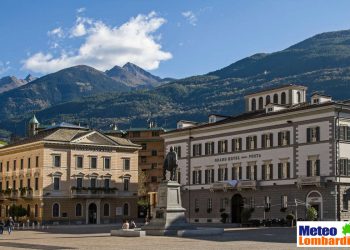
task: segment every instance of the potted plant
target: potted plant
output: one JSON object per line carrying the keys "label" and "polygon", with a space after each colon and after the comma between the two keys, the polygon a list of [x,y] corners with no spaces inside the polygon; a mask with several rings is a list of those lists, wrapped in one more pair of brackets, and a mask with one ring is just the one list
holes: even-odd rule
{"label": "potted plant", "polygon": [[227,221],[227,219],[229,215],[227,213],[223,212],[222,214],[221,212],[221,221],[222,223],[226,223]]}
{"label": "potted plant", "polygon": [[288,223],[289,226],[290,224],[293,228],[293,224],[295,223],[293,223],[295,219],[295,215],[292,213],[291,213],[287,215],[286,218],[286,219]]}

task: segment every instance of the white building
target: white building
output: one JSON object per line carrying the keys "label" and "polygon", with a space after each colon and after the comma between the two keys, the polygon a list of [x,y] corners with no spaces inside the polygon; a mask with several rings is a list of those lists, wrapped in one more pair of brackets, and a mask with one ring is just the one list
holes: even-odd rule
{"label": "white building", "polygon": [[229,213],[229,221],[240,222],[243,206],[252,208],[252,219],[284,218],[292,211],[299,218],[306,218],[306,206],[313,206],[318,212],[318,220],[345,220],[350,219],[348,210],[350,195],[350,129],[350,102],[334,102],[330,97],[318,94],[313,94],[311,103],[306,102],[306,87],[293,85],[284,86],[251,94],[246,96],[246,113],[213,122],[212,116],[208,123],[183,127],[163,134],[166,150],[173,146],[179,154],[179,180],[183,188],[182,196],[189,220],[195,222],[218,222],[222,212]]}

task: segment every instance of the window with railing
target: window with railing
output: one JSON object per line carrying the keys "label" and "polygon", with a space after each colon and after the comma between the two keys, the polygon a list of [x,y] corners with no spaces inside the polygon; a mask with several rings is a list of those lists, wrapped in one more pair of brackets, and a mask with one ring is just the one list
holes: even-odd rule
{"label": "window with railing", "polygon": [[315,142],[319,142],[320,140],[320,127],[316,126],[317,127],[313,127],[307,128],[307,142],[310,143]]}
{"label": "window with railing", "polygon": [[205,145],[205,155],[213,155],[215,152],[215,143],[213,142],[206,142]]}
{"label": "window with railing", "polygon": [[205,184],[210,184],[214,182],[215,182],[214,175],[214,169],[206,169],[205,172]]}
{"label": "window with railing", "polygon": [[257,149],[257,136],[250,136],[246,137],[246,149],[248,150]]}
{"label": "window with railing", "polygon": [[200,170],[195,170],[193,171],[192,172],[192,184],[201,184],[202,182],[202,171]]}
{"label": "window with railing", "polygon": [[192,155],[195,156],[200,156],[202,153],[202,145],[200,144],[194,144],[193,147],[193,151]]}
{"label": "window with railing", "polygon": [[264,164],[261,169],[262,171],[262,180],[272,180],[273,178],[273,164]]}
{"label": "window with railing", "polygon": [[241,151],[242,149],[242,138],[235,138],[233,139],[232,140],[232,152],[234,152]]}
{"label": "window with railing", "polygon": [[307,176],[320,176],[320,160],[318,159],[316,160],[307,160]]}
{"label": "window with railing", "polygon": [[271,133],[267,133],[269,134],[263,134],[261,137],[261,141],[262,139],[261,144],[262,144],[261,147],[264,148],[268,148],[273,147],[273,134]]}
{"label": "window with railing", "polygon": [[282,131],[278,133],[278,146],[283,146],[290,145],[290,131]]}
{"label": "window with railing", "polygon": [[288,162],[280,162],[282,163],[278,163],[278,178],[281,179],[285,179],[290,178],[290,163]]}

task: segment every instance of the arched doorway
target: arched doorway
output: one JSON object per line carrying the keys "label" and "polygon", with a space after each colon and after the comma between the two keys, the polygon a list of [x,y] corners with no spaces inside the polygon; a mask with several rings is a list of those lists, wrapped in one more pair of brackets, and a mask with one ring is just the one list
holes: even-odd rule
{"label": "arched doorway", "polygon": [[96,224],[97,222],[97,205],[95,203],[91,203],[88,208],[88,220],[89,224]]}
{"label": "arched doorway", "polygon": [[321,193],[315,190],[309,192],[306,198],[306,204],[307,204],[316,209],[317,213],[317,220],[322,220],[323,218],[323,201]]}
{"label": "arched doorway", "polygon": [[231,203],[231,207],[232,223],[241,223],[241,213],[243,209],[244,203],[242,196],[239,194],[235,194],[232,198]]}

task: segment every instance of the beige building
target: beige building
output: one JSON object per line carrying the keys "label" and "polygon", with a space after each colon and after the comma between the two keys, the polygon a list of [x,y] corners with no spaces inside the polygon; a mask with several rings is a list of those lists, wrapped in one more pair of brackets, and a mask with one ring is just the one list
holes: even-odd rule
{"label": "beige building", "polygon": [[53,126],[33,136],[10,145],[0,148],[0,218],[4,219],[8,214],[9,207],[13,204],[20,205],[27,209],[31,221],[37,221],[45,223],[58,223],[95,224],[116,222],[126,217],[136,218],[137,214],[138,153],[140,147],[126,139],[105,135],[97,131],[87,129],[77,126]]}

